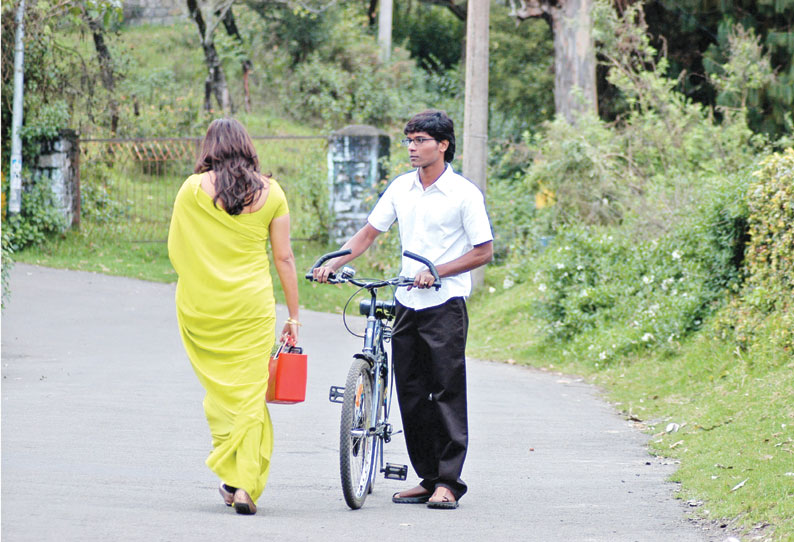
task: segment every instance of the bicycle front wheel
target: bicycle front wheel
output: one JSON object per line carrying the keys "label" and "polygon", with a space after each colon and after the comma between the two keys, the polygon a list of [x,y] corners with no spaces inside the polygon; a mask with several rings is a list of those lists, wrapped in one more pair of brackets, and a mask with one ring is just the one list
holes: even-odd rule
{"label": "bicycle front wheel", "polygon": [[343,492],[346,502],[351,509],[360,509],[364,503],[373,477],[372,472],[376,465],[377,437],[370,432],[376,422],[373,418],[373,404],[372,376],[369,364],[363,360],[355,360],[350,369],[346,380],[340,428],[340,470]]}

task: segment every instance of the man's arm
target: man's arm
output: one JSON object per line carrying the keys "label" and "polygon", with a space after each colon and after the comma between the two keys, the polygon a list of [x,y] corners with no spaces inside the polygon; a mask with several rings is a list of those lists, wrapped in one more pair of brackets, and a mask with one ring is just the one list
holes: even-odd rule
{"label": "man's arm", "polygon": [[[489,241],[484,243],[474,246],[469,252],[449,262],[437,266],[436,269],[440,278],[457,275],[471,270],[486,264],[492,260],[493,254],[493,242]],[[414,282],[414,286],[420,288],[428,288],[432,286],[434,282],[434,278],[428,270],[424,270],[417,274]]]}
{"label": "man's arm", "polygon": [[322,266],[314,270],[314,279],[319,282],[327,282],[329,275],[335,272],[344,265],[359,256],[369,248],[376,238],[381,232],[368,223],[367,223],[343,245],[340,249],[351,249],[351,254],[336,258],[327,262]]}

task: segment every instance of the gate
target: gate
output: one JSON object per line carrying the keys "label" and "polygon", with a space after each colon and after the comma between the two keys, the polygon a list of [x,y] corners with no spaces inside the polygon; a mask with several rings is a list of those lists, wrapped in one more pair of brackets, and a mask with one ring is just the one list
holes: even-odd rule
{"label": "gate", "polygon": [[[177,192],[184,181],[193,171],[201,139],[196,137],[176,138],[90,139],[80,140],[80,170],[81,220],[83,227],[127,241],[166,241],[173,202]],[[272,174],[283,187],[289,200],[295,234],[311,237],[315,235],[315,227],[326,228],[323,218],[306,216],[306,212],[313,214],[312,209],[322,208],[323,202],[315,200],[326,194],[328,138],[322,136],[254,136],[254,141],[262,172]]]}

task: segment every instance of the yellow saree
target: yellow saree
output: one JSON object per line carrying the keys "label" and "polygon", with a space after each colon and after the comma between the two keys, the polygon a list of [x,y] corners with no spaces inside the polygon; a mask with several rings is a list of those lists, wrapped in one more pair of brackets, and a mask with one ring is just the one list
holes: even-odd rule
{"label": "yellow saree", "polygon": [[271,219],[289,213],[285,197],[277,182],[271,179],[266,204],[256,212],[233,216],[214,206],[212,198],[200,187],[200,175],[193,175],[185,181],[175,200],[168,240],[169,257],[178,275],[176,294],[177,317],[184,346],[198,379],[206,391],[204,409],[211,432],[213,449],[205,463],[228,485],[245,489],[255,502],[261,494],[267,480],[273,445],[273,429],[265,401],[268,377],[268,362],[275,338],[275,305],[266,246]]}

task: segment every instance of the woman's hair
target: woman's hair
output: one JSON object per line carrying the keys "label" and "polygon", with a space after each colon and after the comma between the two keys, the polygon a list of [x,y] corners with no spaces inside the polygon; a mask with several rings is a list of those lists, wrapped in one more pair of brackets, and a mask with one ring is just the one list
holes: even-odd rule
{"label": "woman's hair", "polygon": [[455,142],[454,125],[452,120],[444,111],[431,109],[422,112],[416,115],[409,120],[405,127],[404,132],[407,135],[411,133],[425,132],[438,141],[448,140],[448,146],[444,155],[444,161],[448,163],[453,160],[455,153]]}
{"label": "woman's hair", "polygon": [[194,169],[194,173],[215,172],[215,194],[213,201],[217,208],[219,199],[223,209],[231,215],[239,215],[245,207],[255,203],[265,186],[260,170],[259,161],[250,136],[239,121],[229,118],[215,119],[210,125],[202,142],[201,149]]}

